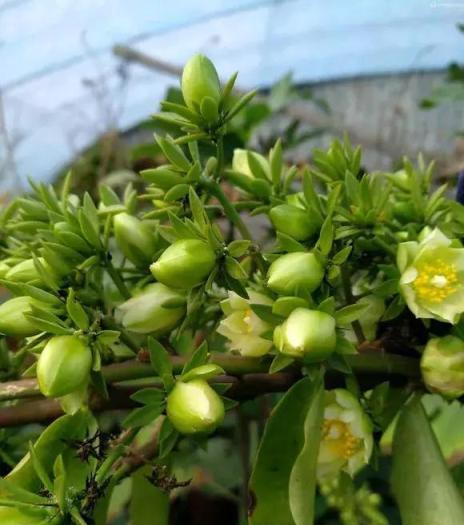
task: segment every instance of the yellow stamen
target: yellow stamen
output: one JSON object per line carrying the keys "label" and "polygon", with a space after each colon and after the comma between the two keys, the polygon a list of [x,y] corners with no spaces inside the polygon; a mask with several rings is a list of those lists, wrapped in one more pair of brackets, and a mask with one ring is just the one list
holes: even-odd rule
{"label": "yellow stamen", "polygon": [[450,295],[457,290],[458,279],[457,272],[455,265],[445,263],[438,259],[436,262],[423,264],[418,270],[418,275],[413,283],[414,289],[419,298],[433,302],[440,302],[444,300]]}
{"label": "yellow stamen", "polygon": [[353,435],[348,425],[344,422],[337,420],[326,419],[323,424],[322,433],[322,439],[331,446],[329,447],[340,456],[347,460],[360,450],[361,440]]}
{"label": "yellow stamen", "polygon": [[252,322],[252,315],[253,313],[251,309],[246,309],[248,310],[245,310],[243,319],[245,323],[247,326],[247,333],[251,333],[253,329]]}

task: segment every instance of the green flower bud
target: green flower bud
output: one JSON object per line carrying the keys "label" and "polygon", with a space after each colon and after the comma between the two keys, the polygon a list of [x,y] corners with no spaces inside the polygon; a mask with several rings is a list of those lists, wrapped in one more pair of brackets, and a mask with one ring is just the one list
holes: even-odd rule
{"label": "green flower bud", "polygon": [[324,274],[323,268],[314,254],[305,252],[294,252],[282,256],[275,260],[271,265],[268,271],[268,287],[279,294],[290,296],[296,295],[300,291],[312,292],[321,284]]}
{"label": "green flower bud", "polygon": [[220,397],[207,382],[201,379],[195,379],[189,382],[177,382],[167,399],[167,414],[171,422],[176,429],[183,434],[210,433],[223,421],[225,411],[223,403]]}
{"label": "green flower bud", "polygon": [[290,204],[284,204],[273,207],[270,211],[269,215],[274,228],[278,231],[290,236],[299,241],[306,240],[315,233],[319,226],[314,220],[312,220],[307,211]]}
{"label": "green flower bud", "polygon": [[317,362],[325,359],[331,355],[335,349],[336,343],[335,319],[330,315],[324,312],[299,307],[293,310],[285,322],[274,329],[274,343],[276,347],[281,353],[296,357],[304,357],[312,361]]}
{"label": "green flower bud", "polygon": [[[172,329],[185,314],[185,303],[186,299],[184,295],[167,287],[161,283],[154,283],[145,287],[139,294],[125,302],[116,309],[116,319],[127,329],[133,332],[145,334],[151,333],[158,335],[168,332]],[[168,308],[162,305],[170,303]],[[173,302],[179,305],[172,307]]]}
{"label": "green flower bud", "polygon": [[[31,257],[31,259],[27,259],[17,264],[9,269],[5,276],[5,279],[10,281],[26,283],[37,285],[42,283],[39,273],[38,273],[34,263],[34,261]],[[50,268],[42,257],[39,257],[38,260],[48,271]]]}
{"label": "green flower bud", "polygon": [[181,85],[182,92],[185,103],[191,110],[199,111],[205,98],[207,97],[218,106],[220,101],[221,96],[220,81],[216,70],[212,62],[205,56],[200,54],[196,54],[188,61],[183,70]]}
{"label": "green flower bud", "polygon": [[206,279],[215,266],[216,256],[210,245],[203,241],[195,239],[183,239],[175,242],[165,250],[159,259],[150,266],[151,272],[158,281],[173,288],[189,289],[199,284]]}
{"label": "green flower bud", "polygon": [[415,213],[414,205],[410,202],[401,201],[397,202],[393,205],[392,211],[395,218],[402,222],[406,223],[410,222],[414,220],[416,216],[416,211]]}
{"label": "green flower bud", "polygon": [[430,339],[427,344],[422,355],[421,362],[422,375],[425,383],[428,389],[433,392],[437,392],[448,398],[457,398],[464,394],[464,341],[451,335],[443,337]]}
{"label": "green flower bud", "polygon": [[152,226],[147,223],[142,221],[137,218],[126,213],[119,213],[113,217],[114,228],[114,232],[117,244],[124,256],[137,266],[146,266],[152,261],[157,248],[156,236]]}
{"label": "green flower bud", "polygon": [[8,300],[0,305],[0,332],[8,336],[17,337],[26,337],[34,335],[41,331],[24,315],[31,312],[31,306],[46,308],[46,305],[28,296],[20,296]]}
{"label": "green flower bud", "polygon": [[403,169],[388,175],[389,180],[397,187],[405,191],[409,191],[411,187],[411,180],[409,176],[406,171]]}
{"label": "green flower bud", "polygon": [[53,336],[47,343],[39,357],[37,365],[37,377],[40,389],[43,394],[48,397],[59,397],[64,396],[73,392],[86,384],[89,378],[92,364],[92,354],[90,349],[82,339],[73,335]]}
{"label": "green flower bud", "polygon": [[293,206],[297,207],[301,209],[305,209],[303,202],[305,198],[303,192],[296,192],[298,193],[294,193],[287,195],[286,199],[287,203]]}

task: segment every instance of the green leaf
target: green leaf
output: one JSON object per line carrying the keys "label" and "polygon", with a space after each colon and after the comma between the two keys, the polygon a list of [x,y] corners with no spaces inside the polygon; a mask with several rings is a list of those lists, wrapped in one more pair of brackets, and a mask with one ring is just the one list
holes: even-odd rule
{"label": "green leaf", "polygon": [[258,154],[251,151],[247,151],[247,161],[250,169],[252,173],[257,179],[261,179],[267,181],[268,179],[268,175],[260,161],[258,159],[262,157]]}
{"label": "green leaf", "polygon": [[440,452],[438,444],[426,416],[419,396],[415,396],[403,409],[399,418],[394,437],[393,446],[393,456],[392,487],[399,506],[403,525],[462,525],[464,521],[464,501],[451,476]]}
{"label": "green leaf", "polygon": [[240,257],[244,255],[248,250],[251,244],[251,240],[244,240],[238,239],[240,240],[235,240],[228,244],[227,249],[231,257]]}
{"label": "green leaf", "polygon": [[241,97],[234,105],[227,114],[227,120],[231,119],[245,107],[254,97],[257,93],[257,89],[253,91],[249,92]]}
{"label": "green leaf", "polygon": [[131,525],[169,525],[169,515],[170,503],[169,494],[156,487],[148,481],[146,476],[150,473],[150,467],[145,467],[132,476],[132,494],[129,508]]}
{"label": "green leaf", "polygon": [[98,342],[105,346],[110,346],[117,342],[119,340],[120,336],[120,332],[115,330],[104,330],[99,332],[97,338]]}
{"label": "green leaf", "polygon": [[54,295],[41,289],[26,283],[17,283],[12,281],[0,280],[0,284],[7,287],[14,295],[19,296],[23,295],[31,297],[39,301],[53,305],[58,306],[62,305],[62,302]]}
{"label": "green leaf", "polygon": [[271,364],[269,369],[269,373],[272,374],[284,369],[294,363],[294,359],[290,356],[282,354],[283,353],[278,353],[274,358]]}
{"label": "green leaf", "polygon": [[51,481],[50,477],[37,454],[36,453],[34,448],[31,442],[29,444],[29,452],[34,470],[40,480],[45,488],[49,491],[53,491],[53,484]]}
{"label": "green leaf", "polygon": [[[35,443],[34,446],[35,455],[39,460],[41,464],[48,474],[51,475],[56,458],[60,454],[68,447],[67,440],[74,439],[82,439],[85,435],[88,419],[88,414],[80,412],[74,415],[66,415],[61,417],[46,427]],[[38,491],[41,486],[41,482],[35,471],[29,452],[5,478],[11,482],[27,490],[34,491]],[[0,495],[3,495],[3,491],[0,486]]]}
{"label": "green leaf", "polygon": [[182,183],[174,186],[167,191],[163,199],[167,202],[173,202],[183,198],[188,194],[190,186],[186,183]]}
{"label": "green leaf", "polygon": [[5,478],[0,478],[0,493],[5,496],[12,500],[19,501],[25,503],[35,504],[39,505],[48,503],[47,499],[32,492],[28,491]]}
{"label": "green leaf", "polygon": [[290,296],[285,297],[279,297],[274,303],[272,307],[272,313],[278,316],[288,317],[292,311],[299,307],[304,308],[308,308],[308,303],[305,299],[298,297]]}
{"label": "green leaf", "polygon": [[237,260],[229,256],[225,256],[225,268],[228,274],[234,279],[241,281],[248,279],[248,275],[241,265]]}
{"label": "green leaf", "polygon": [[271,150],[269,156],[270,157],[269,161],[270,165],[271,175],[272,182],[274,186],[279,186],[281,177],[283,161],[282,148],[281,140],[279,139]]}
{"label": "green leaf", "polygon": [[224,369],[218,365],[213,363],[209,363],[191,369],[187,372],[181,376],[181,380],[186,382],[190,381],[194,379],[200,379],[207,380],[217,376],[225,373]]}
{"label": "green leaf", "polygon": [[148,347],[151,363],[155,371],[159,376],[161,378],[166,389],[172,388],[174,382],[172,364],[168,353],[162,345],[157,340],[152,337],[148,337]]}
{"label": "green leaf", "polygon": [[33,323],[39,330],[43,331],[48,332],[55,335],[69,335],[73,333],[73,329],[65,327],[60,323],[53,322],[41,317],[36,316],[31,314],[25,313],[25,317]]}
{"label": "green leaf", "polygon": [[227,107],[228,102],[234,86],[235,84],[236,79],[238,75],[238,72],[234,72],[236,73],[233,73],[224,86],[222,90],[221,101],[223,105],[223,107]]}
{"label": "green leaf", "polygon": [[352,249],[352,246],[346,246],[338,252],[333,256],[332,261],[335,264],[343,264],[348,258],[351,253]]}
{"label": "green leaf", "polygon": [[138,391],[129,397],[137,402],[143,404],[147,405],[154,404],[158,404],[164,400],[165,394],[162,390],[155,388],[146,388]]}
{"label": "green leaf", "polygon": [[290,236],[280,232],[277,232],[276,236],[278,243],[279,247],[281,247],[283,251],[290,252],[288,253],[294,252],[298,252],[307,251],[304,245],[295,240]]}
{"label": "green leaf", "polygon": [[169,219],[171,223],[173,230],[178,239],[196,239],[200,237],[198,233],[175,215],[169,211],[168,213]]}
{"label": "green leaf", "polygon": [[386,309],[386,310],[381,319],[381,321],[389,321],[395,318],[401,314],[405,307],[405,303],[400,295],[396,295],[393,299],[389,304]]}
{"label": "green leaf", "polygon": [[172,450],[176,445],[179,434],[174,428],[168,418],[165,418],[163,421],[160,432],[159,441],[159,458],[166,457]]}
{"label": "green leaf", "polygon": [[80,209],[78,213],[78,217],[81,230],[84,237],[88,243],[98,250],[102,248],[99,232],[99,227],[98,218],[95,222],[85,213],[84,209]]}
{"label": "green leaf", "polygon": [[218,111],[218,104],[212,97],[206,96],[202,99],[200,106],[200,112],[204,119],[208,122],[216,122],[219,116]]}
{"label": "green leaf", "polygon": [[324,389],[320,376],[312,382],[309,378],[302,379],[289,390],[277,405],[267,423],[257,456],[250,482],[251,505],[249,525],[314,525],[314,515],[316,476],[316,468],[322,422]]}
{"label": "green leaf", "polygon": [[369,307],[369,303],[360,303],[346,306],[336,311],[335,316],[338,325],[345,325],[353,322],[359,319],[360,315]]}
{"label": "green leaf", "polygon": [[190,360],[185,364],[183,369],[182,374],[183,375],[193,369],[202,365],[206,364],[209,357],[208,344],[205,339],[201,344],[196,350],[193,354]]}
{"label": "green leaf", "polygon": [[66,306],[67,312],[69,316],[76,326],[81,330],[87,330],[89,327],[89,319],[84,309],[80,303],[75,299],[75,294],[74,290],[70,288],[66,302]]}
{"label": "green leaf", "polygon": [[52,275],[50,271],[47,271],[43,265],[38,257],[33,253],[32,256],[34,262],[34,266],[42,281],[52,290],[56,291],[59,287],[54,276]]}
{"label": "green leaf", "polygon": [[273,313],[273,307],[269,305],[257,304],[249,304],[254,313],[264,321],[273,325],[282,323],[284,319],[280,316]]}
{"label": "green leaf", "polygon": [[54,476],[53,483],[53,492],[57,500],[58,506],[63,510],[65,509],[66,501],[66,492],[67,478],[65,464],[64,466],[63,456],[59,455],[56,460],[54,464],[53,471]]}
{"label": "green leaf", "polygon": [[331,218],[327,217],[322,226],[319,239],[318,240],[316,246],[320,251],[324,255],[328,255],[331,249],[334,238],[334,230]]}
{"label": "green leaf", "polygon": [[172,139],[170,137],[166,138],[160,137],[162,136],[155,135],[155,139],[159,145],[167,159],[174,165],[186,172],[188,172],[191,166],[189,161],[185,155],[181,147],[173,143]]}
{"label": "green leaf", "polygon": [[164,403],[160,402],[159,404],[151,404],[134,410],[124,419],[123,426],[126,428],[132,428],[141,427],[147,425],[151,423],[159,417],[162,413],[164,409]]}
{"label": "green leaf", "polygon": [[191,185],[189,191],[189,203],[193,218],[195,222],[200,228],[203,232],[207,224],[207,220],[203,205],[200,199],[195,191]]}

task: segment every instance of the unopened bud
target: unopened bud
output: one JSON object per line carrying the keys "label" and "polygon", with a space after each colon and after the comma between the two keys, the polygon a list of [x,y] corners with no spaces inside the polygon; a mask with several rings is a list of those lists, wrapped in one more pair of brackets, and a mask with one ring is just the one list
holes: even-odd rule
{"label": "unopened bud", "polygon": [[44,308],[46,305],[28,296],[20,296],[8,300],[0,305],[0,332],[8,336],[17,337],[26,337],[34,335],[42,331],[25,316],[25,314],[31,313],[31,306],[35,306]]}
{"label": "unopened bud", "polygon": [[47,343],[39,357],[37,365],[37,377],[40,389],[43,394],[48,397],[60,397],[71,393],[86,384],[89,378],[92,362],[92,354],[90,349],[82,339],[73,335],[53,336]]}
{"label": "unopened bud", "polygon": [[174,427],[180,432],[184,434],[209,433],[215,430],[218,425],[223,421],[225,411],[223,402],[220,397],[207,382],[201,379],[195,379],[188,382],[177,382],[167,399],[167,414]]}
{"label": "unopened bud", "polygon": [[293,252],[282,256],[275,260],[271,265],[268,272],[268,283],[269,288],[278,293],[283,295],[292,296],[297,294],[301,291],[313,292],[321,283],[324,275],[324,271],[322,266],[314,254],[305,252]]}
{"label": "unopened bud", "polygon": [[[33,259],[27,259],[15,265],[9,269],[5,276],[5,279],[10,281],[27,283],[35,285],[42,283],[42,280],[37,270]],[[38,260],[43,266],[49,270],[49,267],[42,257],[39,257]]]}
{"label": "unopened bud", "polygon": [[464,394],[464,341],[452,335],[443,337],[430,339],[427,344],[422,355],[421,362],[421,368],[424,381],[428,389],[433,392],[437,392],[448,398],[456,398]]}
{"label": "unopened bud", "polygon": [[165,250],[159,259],[150,266],[151,272],[158,281],[173,288],[189,289],[194,287],[206,279],[213,269],[216,262],[216,256],[213,250],[208,243],[195,239],[183,239],[175,242]]}
{"label": "unopened bud", "polygon": [[175,327],[178,322],[185,314],[185,305],[186,299],[184,295],[175,290],[169,288],[161,283],[154,283],[145,287],[139,294],[120,305],[116,311],[116,318],[127,329],[133,332],[145,334],[151,333],[158,335],[165,333]]}
{"label": "unopened bud", "polygon": [[124,256],[137,266],[147,266],[152,260],[157,248],[156,236],[152,226],[127,213],[119,213],[114,218],[114,232],[117,244]]}
{"label": "unopened bud", "polygon": [[272,208],[269,213],[270,218],[273,225],[276,230],[290,236],[299,241],[305,240],[315,233],[319,226],[310,216],[306,210],[290,204],[282,204]]}
{"label": "unopened bud", "polygon": [[206,56],[199,54],[195,54],[187,63],[184,67],[182,76],[181,85],[182,92],[185,103],[191,110],[199,111],[205,98],[209,98],[218,107],[221,96],[220,81],[216,70],[212,62]]}
{"label": "unopened bud", "polygon": [[285,322],[274,329],[274,343],[276,347],[281,353],[296,357],[303,357],[308,360],[315,362],[321,361],[328,358],[334,351],[336,343],[335,319],[330,315],[324,312],[302,308],[295,308],[291,313]]}

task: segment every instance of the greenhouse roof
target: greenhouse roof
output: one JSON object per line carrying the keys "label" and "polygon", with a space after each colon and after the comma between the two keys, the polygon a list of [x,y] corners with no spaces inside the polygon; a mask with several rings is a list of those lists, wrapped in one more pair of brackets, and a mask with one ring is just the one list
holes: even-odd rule
{"label": "greenhouse roof", "polygon": [[46,178],[112,125],[126,130],[155,110],[167,87],[175,82],[172,76],[134,64],[124,67],[122,60],[113,54],[114,44],[123,44],[179,67],[193,52],[202,51],[211,57],[224,77],[239,69],[240,87],[268,86],[291,69],[297,82],[314,82],[353,76],[443,68],[457,56],[462,39],[455,27],[464,5],[442,1],[412,0],[375,1],[371,0],[328,0],[323,3],[315,0],[201,0],[150,1],[146,0],[0,0],[0,87],[7,133],[0,144],[0,157],[7,159],[4,178],[18,172],[23,177]]}

